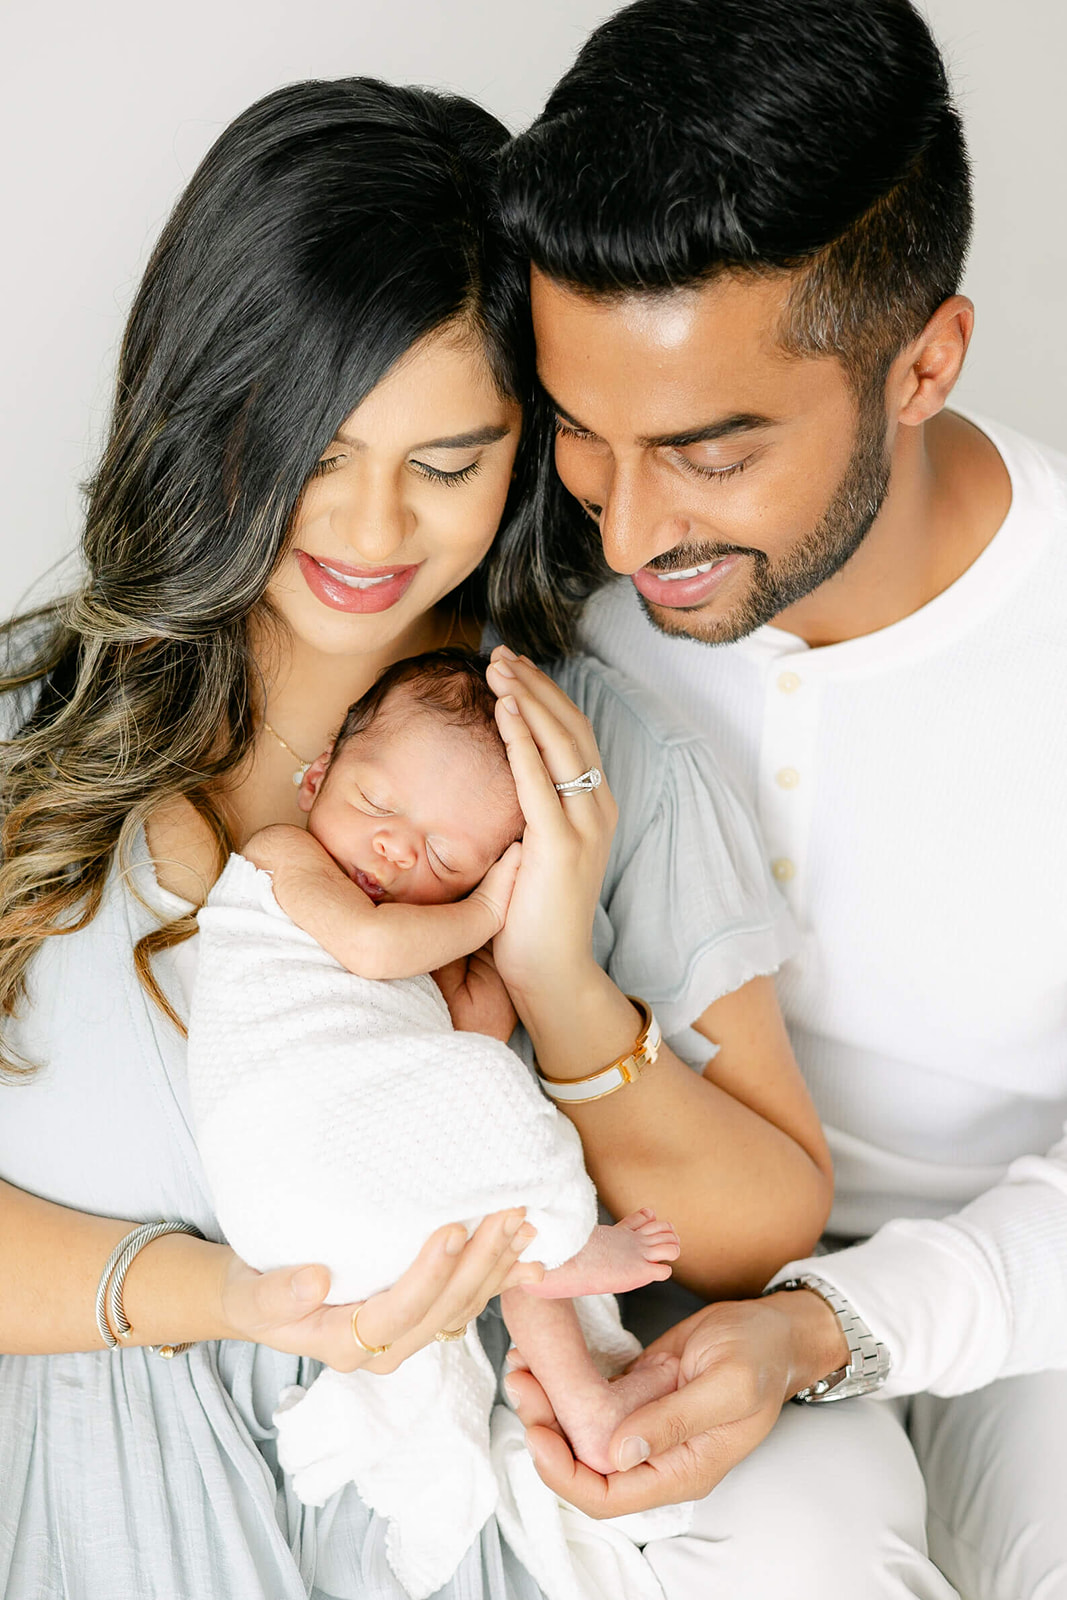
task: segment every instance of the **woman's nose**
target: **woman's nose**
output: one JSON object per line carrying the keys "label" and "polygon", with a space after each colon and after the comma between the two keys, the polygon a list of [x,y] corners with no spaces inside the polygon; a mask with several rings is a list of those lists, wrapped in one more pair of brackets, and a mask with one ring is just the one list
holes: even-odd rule
{"label": "woman's nose", "polygon": [[409,532],[409,516],[398,482],[385,475],[379,478],[367,473],[362,474],[342,503],[335,506],[331,519],[331,530],[351,553],[355,563],[378,565],[391,560],[402,548]]}

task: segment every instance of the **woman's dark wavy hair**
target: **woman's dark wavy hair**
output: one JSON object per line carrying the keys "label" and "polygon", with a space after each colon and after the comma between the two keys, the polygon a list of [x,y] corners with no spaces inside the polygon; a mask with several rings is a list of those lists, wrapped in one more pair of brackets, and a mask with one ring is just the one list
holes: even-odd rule
{"label": "woman's dark wavy hair", "polygon": [[[115,852],[126,865],[135,833],[161,801],[184,794],[212,826],[222,858],[231,841],[212,790],[246,756],[256,731],[256,681],[247,623],[263,600],[309,474],[339,424],[417,340],[450,323],[481,339],[499,389],[525,403],[533,371],[526,314],[515,278],[500,270],[501,244],[489,204],[495,157],[509,135],[490,113],[459,97],[355,78],[295,84],[266,96],[228,126],[203,161],[164,228],[133,304],[121,351],[110,436],[90,491],[83,543],[85,582],[75,595],[4,628],[7,662],[0,684],[29,713],[1,755],[0,1018],[14,1014],[24,993],[27,961],[43,939],[83,927],[96,913]],[[505,570],[508,592],[524,595],[519,647],[552,649],[561,629],[554,589],[541,583],[525,529],[538,497],[525,481],[537,456],[523,445],[501,535],[484,564],[456,593],[456,604],[488,611]],[[143,984],[174,1018],[151,972],[151,955],[195,931],[188,916],[151,933],[135,952]],[[12,1050],[3,1050],[0,1065],[19,1070]]]}
{"label": "woman's dark wavy hair", "polygon": [[[892,360],[959,285],[971,230],[970,176],[964,138],[938,50],[926,24],[908,0],[635,0],[594,31],[537,120],[504,151],[500,163],[499,200],[503,225],[516,254],[559,282],[598,297],[696,286],[724,273],[792,276],[788,308],[779,336],[784,349],[798,355],[836,355],[861,399],[883,386]],[[575,587],[593,586],[602,571],[594,561],[582,578],[590,522],[568,495],[544,486],[543,534],[575,552]]]}

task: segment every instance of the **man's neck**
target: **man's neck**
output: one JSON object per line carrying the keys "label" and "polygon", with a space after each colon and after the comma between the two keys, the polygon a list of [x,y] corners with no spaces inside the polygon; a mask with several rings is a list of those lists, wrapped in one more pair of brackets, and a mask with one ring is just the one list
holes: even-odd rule
{"label": "man's neck", "polygon": [[900,427],[894,443],[889,490],[873,526],[855,554],[837,574],[799,602],[776,615],[772,625],[802,638],[812,647],[825,646],[879,631],[920,609],[957,580],[985,549],[1003,522],[1011,501],[1011,486],[1006,467],[989,438],[955,413],[943,412],[921,427]]}

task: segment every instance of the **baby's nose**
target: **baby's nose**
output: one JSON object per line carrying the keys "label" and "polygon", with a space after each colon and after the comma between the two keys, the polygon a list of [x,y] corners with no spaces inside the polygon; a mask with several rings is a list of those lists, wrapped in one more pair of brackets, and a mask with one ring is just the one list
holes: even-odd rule
{"label": "baby's nose", "polygon": [[397,868],[410,868],[415,862],[416,854],[411,842],[399,833],[382,831],[375,840],[375,847],[379,854]]}

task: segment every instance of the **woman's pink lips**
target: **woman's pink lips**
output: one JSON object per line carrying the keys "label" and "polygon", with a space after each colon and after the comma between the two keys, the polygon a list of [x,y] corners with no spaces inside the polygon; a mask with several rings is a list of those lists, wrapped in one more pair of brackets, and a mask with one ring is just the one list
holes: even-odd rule
{"label": "woman's pink lips", "polygon": [[303,576],[313,594],[324,604],[334,609],[351,613],[372,613],[387,610],[401,598],[419,570],[419,564],[390,567],[354,567],[339,561],[328,563],[334,572],[357,578],[376,578],[381,573],[383,580],[368,588],[351,588],[325,566],[303,550],[296,550],[296,557]]}
{"label": "woman's pink lips", "polygon": [[631,580],[640,594],[651,603],[661,607],[673,609],[690,609],[704,605],[742,558],[739,553],[721,558],[710,570],[688,578],[671,580],[646,566],[633,574]]}

